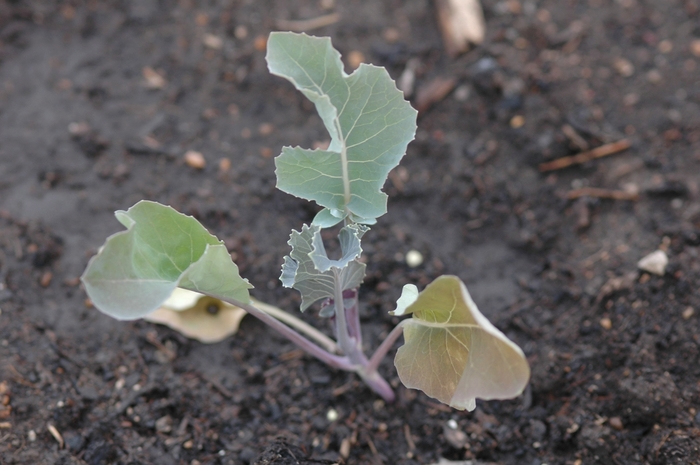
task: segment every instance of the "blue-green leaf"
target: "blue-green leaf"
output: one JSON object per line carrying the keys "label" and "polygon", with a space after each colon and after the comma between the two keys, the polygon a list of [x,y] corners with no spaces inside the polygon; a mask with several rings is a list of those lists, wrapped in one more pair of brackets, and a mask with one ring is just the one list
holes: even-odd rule
{"label": "blue-green leaf", "polygon": [[276,32],[271,34],[268,42],[267,61],[271,73],[285,78],[313,102],[331,137],[331,143],[327,150],[310,150],[297,147],[285,147],[275,161],[278,188],[293,195],[314,201],[325,208],[326,212],[317,217],[320,225],[326,227],[347,218],[356,223],[371,224],[386,211],[387,196],[381,191],[390,170],[396,166],[405,153],[407,145],[414,137],[416,126],[416,111],[404,99],[385,69],[363,64],[350,76],[344,73],[340,55],[331,45],[330,39],[312,37],[302,34]]}

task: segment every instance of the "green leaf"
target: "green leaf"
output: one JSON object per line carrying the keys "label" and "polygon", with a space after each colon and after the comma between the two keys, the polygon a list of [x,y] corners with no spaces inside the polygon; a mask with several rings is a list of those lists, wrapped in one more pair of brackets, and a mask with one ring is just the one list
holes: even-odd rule
{"label": "green leaf", "polygon": [[297,147],[284,147],[281,155],[276,158],[277,187],[287,193],[316,202],[327,210],[317,218],[324,227],[335,224],[348,217],[354,222],[370,224],[386,212],[387,196],[381,191],[390,170],[398,164],[415,133],[417,112],[405,100],[384,68],[363,64],[350,76],[344,73],[340,55],[331,45],[330,39],[311,37],[304,34],[273,32],[268,41],[266,58],[271,73],[287,79],[314,104],[331,137],[331,143],[327,150],[310,150]]}
{"label": "green leaf", "polygon": [[397,352],[395,363],[400,379],[406,387],[422,390],[429,396],[458,409],[474,410],[477,398],[489,399],[507,399],[520,395],[526,386],[530,375],[528,363],[521,349],[496,328],[480,313],[460,279],[454,276],[441,276],[425,288],[414,302],[405,310],[405,314],[413,313],[413,318],[404,322],[404,333],[405,343]]}
{"label": "green leaf", "polygon": [[304,225],[301,232],[292,231],[288,244],[293,248],[289,256],[285,257],[280,279],[285,287],[291,287],[301,292],[302,302],[300,309],[303,312],[314,303],[322,299],[334,298],[335,282],[339,279],[342,290],[358,288],[364,277],[366,265],[355,260],[360,254],[359,239],[366,229],[362,227],[351,225],[342,229],[340,234],[344,257],[339,260],[329,260],[324,247],[320,233],[321,227],[317,225],[308,226]]}
{"label": "green leaf", "polygon": [[86,270],[81,278],[92,301],[99,310],[117,319],[126,320],[140,318],[152,312],[168,299],[174,290],[178,287],[223,298],[230,298],[247,303],[249,299],[248,289],[252,288],[248,281],[240,277],[237,266],[233,263],[224,244],[211,234],[194,218],[179,213],[170,207],[148,201],[141,201],[126,211],[116,211],[116,217],[128,229],[109,237],[97,255],[91,259]]}

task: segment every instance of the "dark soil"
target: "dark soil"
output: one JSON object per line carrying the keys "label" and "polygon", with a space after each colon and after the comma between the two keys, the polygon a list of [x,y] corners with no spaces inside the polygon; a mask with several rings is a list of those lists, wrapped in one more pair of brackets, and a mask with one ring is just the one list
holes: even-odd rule
{"label": "dark soil", "polygon": [[[48,1],[0,0],[0,462],[6,464],[223,464],[271,463],[432,464],[443,458],[471,464],[700,464],[700,0],[483,0],[488,30],[486,43],[455,59],[445,54],[431,1],[190,0]],[[268,74],[264,61],[264,38],[283,20],[307,19],[335,12],[341,20],[312,33],[330,36],[346,58],[354,51],[399,77],[410,59],[416,60],[416,89],[424,89],[436,78],[456,79],[455,90],[420,114],[417,138],[387,184],[390,211],[364,239],[369,272],[361,296],[367,350],[375,347],[398,320],[388,315],[405,282],[423,286],[442,273],[457,274],[466,282],[481,310],[525,351],[533,368],[530,386],[521,398],[502,402],[480,402],[473,413],[455,411],[399,384],[389,356],[381,371],[396,386],[397,402],[385,405],[354,376],[325,367],[248,316],[238,336],[213,346],[191,341],[166,328],[142,322],[117,322],[90,308],[77,279],[106,236],[122,229],[111,214],[146,197],[197,217],[234,252],[242,272],[257,287],[253,295],[292,311],[300,299],[277,281],[289,231],[312,219],[316,209],[275,189],[273,157],[283,145],[313,146],[327,137],[311,105],[285,81]],[[632,147],[621,153],[549,173],[539,173],[538,164],[626,138]],[[660,247],[671,259],[663,277],[637,271],[636,261]],[[567,193],[586,186],[640,194],[637,199],[567,198]],[[188,149],[202,152],[207,165],[199,171],[183,162]],[[402,257],[413,248],[425,256],[423,265],[409,269]],[[339,419],[328,421],[331,408]]]}

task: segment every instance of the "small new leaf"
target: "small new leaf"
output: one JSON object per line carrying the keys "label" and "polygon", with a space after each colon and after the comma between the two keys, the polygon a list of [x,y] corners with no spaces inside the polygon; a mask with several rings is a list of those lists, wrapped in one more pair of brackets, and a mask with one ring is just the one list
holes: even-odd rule
{"label": "small new leaf", "polygon": [[379,216],[385,214],[387,197],[381,190],[390,170],[398,164],[415,133],[417,112],[404,99],[385,69],[363,64],[350,76],[344,73],[340,55],[331,45],[330,39],[311,37],[304,34],[273,32],[268,40],[266,57],[270,72],[288,80],[314,104],[331,137],[331,143],[327,150],[310,150],[297,147],[284,147],[281,155],[276,158],[277,187],[284,192],[316,202],[325,208],[313,222],[327,228],[348,217],[356,223],[373,224]]}
{"label": "small new leaf", "polygon": [[109,237],[96,256],[91,259],[81,279],[91,300],[99,310],[117,319],[126,320],[141,318],[155,310],[166,301],[177,287],[247,303],[249,299],[248,289],[252,288],[248,281],[240,277],[237,266],[231,261],[231,257],[223,243],[213,236],[194,218],[179,213],[170,207],[148,201],[141,201],[126,211],[116,211],[116,217],[128,229]]}
{"label": "small new leaf", "polygon": [[343,257],[339,260],[329,260],[320,233],[321,227],[317,225],[308,226],[304,225],[301,232],[292,231],[288,244],[293,248],[289,256],[285,257],[280,279],[285,287],[292,287],[301,293],[302,303],[300,308],[302,312],[314,303],[320,300],[334,297],[336,278],[340,281],[342,290],[358,288],[364,277],[366,265],[359,262],[355,259],[361,254],[360,237],[367,229],[356,225],[350,225],[341,229],[340,235]]}
{"label": "small new leaf", "polygon": [[404,332],[405,344],[399,348],[395,359],[395,363],[400,379],[406,387],[423,390],[427,395],[458,409],[474,410],[477,398],[489,399],[507,399],[520,395],[527,384],[530,373],[528,363],[521,349],[490,323],[478,310],[461,280],[454,276],[441,276],[425,288],[404,312],[414,317],[404,322]]}

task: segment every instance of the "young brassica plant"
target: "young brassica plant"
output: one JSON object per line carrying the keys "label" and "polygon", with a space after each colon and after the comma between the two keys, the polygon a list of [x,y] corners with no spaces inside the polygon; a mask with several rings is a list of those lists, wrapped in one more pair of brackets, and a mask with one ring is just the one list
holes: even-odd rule
{"label": "young brassica plant", "polygon": [[[249,297],[250,283],[241,276],[224,245],[193,218],[155,202],[141,201],[126,211],[118,211],[115,216],[127,229],[109,237],[97,255],[92,258],[81,280],[96,308],[120,320],[143,318],[156,310],[178,288],[193,291],[227,302],[252,314],[311,355],[335,368],[357,373],[367,385],[387,401],[394,400],[394,391],[377,370],[381,361],[402,333],[406,342],[396,353],[395,365],[404,386],[417,389],[455,408],[473,410],[477,399],[504,399],[519,395],[527,384],[530,369],[522,351],[480,313],[461,280],[454,276],[441,276],[419,293],[411,283],[404,287],[394,315],[412,315],[398,324],[369,358],[363,353],[357,294],[367,267],[360,259],[362,238],[386,211],[387,197],[381,190],[390,170],[397,166],[416,130],[416,111],[406,102],[384,68],[362,64],[352,75],[345,75],[339,53],[333,48],[329,39],[291,33],[271,33],[267,46],[267,60],[270,72],[288,80],[314,104],[332,140],[324,151],[285,146],[275,161],[278,189],[316,203],[323,208],[310,224],[290,234],[291,253],[283,259],[281,284],[301,292],[301,312],[320,302],[320,316],[329,317],[334,328],[335,341],[290,314],[281,314]],[[327,228],[336,228],[342,256],[338,259],[329,259],[320,232]]]}

